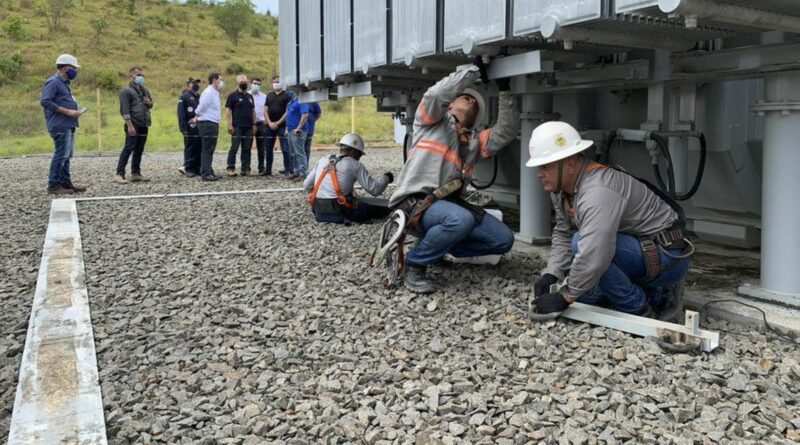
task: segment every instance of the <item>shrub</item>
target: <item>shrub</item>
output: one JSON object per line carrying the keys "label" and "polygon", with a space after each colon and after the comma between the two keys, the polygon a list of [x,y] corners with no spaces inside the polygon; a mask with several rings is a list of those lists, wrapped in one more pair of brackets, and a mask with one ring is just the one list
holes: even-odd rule
{"label": "shrub", "polygon": [[6,19],[2,26],[4,34],[10,39],[16,41],[25,41],[31,39],[32,35],[23,18],[15,14],[11,14]]}
{"label": "shrub", "polygon": [[24,68],[24,60],[20,52],[9,54],[0,54],[0,85],[2,85],[17,78]]}
{"label": "shrub", "polygon": [[63,23],[63,18],[67,15],[67,11],[73,6],[73,0],[43,0],[36,5],[37,13],[45,18],[45,21],[49,31],[54,32],[67,30]]}
{"label": "shrub", "polygon": [[247,71],[245,67],[242,65],[238,63],[232,63],[226,67],[226,73],[232,75],[236,75],[241,74]]}
{"label": "shrub", "polygon": [[94,77],[94,83],[97,88],[115,91],[121,88],[121,76],[116,70],[101,68],[96,73]]}

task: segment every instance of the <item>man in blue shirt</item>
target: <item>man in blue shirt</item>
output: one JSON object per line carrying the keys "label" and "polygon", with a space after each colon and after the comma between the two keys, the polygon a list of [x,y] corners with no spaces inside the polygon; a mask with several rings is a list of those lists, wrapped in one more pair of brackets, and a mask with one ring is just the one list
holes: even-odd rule
{"label": "man in blue shirt", "polygon": [[74,156],[75,131],[78,126],[78,119],[82,113],[78,108],[77,102],[71,92],[70,83],[77,75],[77,71],[80,67],[75,57],[68,54],[61,54],[56,61],[57,72],[46,80],[39,102],[44,109],[47,129],[53,139],[55,148],[51,163],[48,181],[48,192],[53,194],[62,195],[85,191],[87,189],[72,184],[70,174],[70,158]]}
{"label": "man in blue shirt", "polygon": [[308,105],[300,102],[296,94],[292,99],[287,108],[286,117],[286,134],[292,157],[292,172],[288,175],[290,179],[297,180],[304,180],[306,173],[308,161],[305,152],[305,138],[306,134],[304,130],[309,114]]}
{"label": "man in blue shirt", "polygon": [[317,102],[310,102],[307,104],[309,114],[307,123],[305,129],[306,133],[305,146],[305,150],[307,165],[310,161],[312,140],[315,130],[315,122],[321,117],[322,113],[320,106]]}

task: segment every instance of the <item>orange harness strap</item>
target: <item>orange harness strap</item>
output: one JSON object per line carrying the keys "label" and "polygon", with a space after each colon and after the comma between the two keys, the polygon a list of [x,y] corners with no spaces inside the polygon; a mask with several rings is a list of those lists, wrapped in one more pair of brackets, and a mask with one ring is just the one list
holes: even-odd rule
{"label": "orange harness strap", "polygon": [[315,185],[314,189],[310,194],[308,199],[311,206],[313,207],[319,189],[326,175],[330,173],[334,190],[337,196],[337,202],[344,207],[351,210],[356,208],[357,206],[347,200],[345,195],[341,191],[336,174],[335,160],[331,158],[327,167],[322,172]]}

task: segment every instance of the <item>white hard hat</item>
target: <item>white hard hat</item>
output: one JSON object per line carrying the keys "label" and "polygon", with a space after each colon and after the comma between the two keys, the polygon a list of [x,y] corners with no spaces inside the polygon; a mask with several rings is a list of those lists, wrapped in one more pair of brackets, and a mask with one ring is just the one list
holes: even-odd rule
{"label": "white hard hat", "polygon": [[581,152],[592,146],[593,141],[581,139],[580,135],[577,130],[568,123],[557,121],[550,121],[539,125],[532,133],[529,144],[530,159],[526,163],[526,167],[535,167],[547,164],[564,159]]}
{"label": "white hard hat", "polygon": [[339,146],[342,148],[347,147],[355,149],[359,151],[363,154],[365,154],[365,148],[363,140],[360,135],[354,133],[350,133],[343,136],[339,142]]}
{"label": "white hard hat", "polygon": [[78,63],[77,58],[69,54],[63,54],[58,57],[56,61],[56,65],[70,65],[80,69],[80,65]]}
{"label": "white hard hat", "polygon": [[475,128],[477,128],[479,124],[483,124],[482,120],[483,116],[484,118],[486,105],[485,104],[485,100],[482,94],[476,90],[471,88],[465,88],[460,95],[469,95],[473,97],[476,101],[478,105],[478,111],[475,118],[473,126]]}

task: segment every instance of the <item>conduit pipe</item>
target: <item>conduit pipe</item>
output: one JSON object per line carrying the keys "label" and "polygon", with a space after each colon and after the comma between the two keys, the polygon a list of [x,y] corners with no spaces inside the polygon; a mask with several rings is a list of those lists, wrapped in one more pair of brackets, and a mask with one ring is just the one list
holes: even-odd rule
{"label": "conduit pipe", "polygon": [[667,39],[657,34],[653,36],[625,34],[612,32],[571,27],[567,28],[562,27],[558,18],[554,15],[549,15],[543,19],[540,32],[544,38],[563,40],[565,44],[565,49],[571,49],[571,42],[578,41],[588,41],[595,43],[624,47],[651,49],[655,48],[676,51],[686,51],[694,48],[695,42],[684,42]]}
{"label": "conduit pipe", "polygon": [[738,6],[719,4],[709,0],[658,0],[658,7],[664,13],[681,15],[685,17],[707,19],[723,23],[796,33],[800,33],[800,17],[779,14]]}

